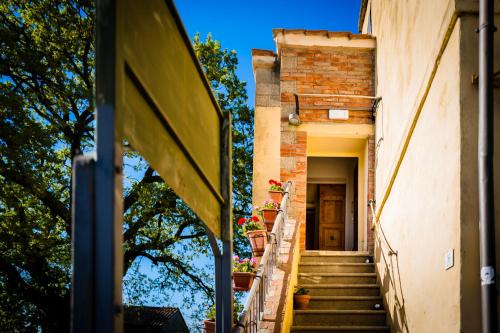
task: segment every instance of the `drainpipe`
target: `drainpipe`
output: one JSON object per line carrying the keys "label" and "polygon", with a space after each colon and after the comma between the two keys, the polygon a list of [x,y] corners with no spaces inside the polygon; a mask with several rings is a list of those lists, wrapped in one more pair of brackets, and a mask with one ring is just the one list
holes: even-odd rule
{"label": "drainpipe", "polygon": [[480,0],[479,17],[479,105],[478,138],[478,165],[479,187],[479,220],[480,242],[480,261],[482,324],[482,333],[497,333],[497,304],[495,267],[496,263],[495,252],[495,229],[493,192],[494,194],[493,175],[493,145],[494,141],[493,122],[494,111],[493,104],[493,52],[494,42],[493,37],[495,29],[494,24],[494,0]]}

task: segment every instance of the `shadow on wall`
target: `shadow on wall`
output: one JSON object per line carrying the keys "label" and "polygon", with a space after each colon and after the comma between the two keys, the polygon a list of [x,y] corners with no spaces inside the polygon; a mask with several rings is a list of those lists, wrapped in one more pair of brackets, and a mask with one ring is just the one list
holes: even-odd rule
{"label": "shadow on wall", "polygon": [[[375,243],[375,249],[374,258],[379,267],[383,267],[383,273],[377,270],[378,279],[381,285],[381,289],[384,294],[383,299],[391,327],[391,331],[396,333],[401,332],[409,332],[405,308],[405,300],[402,288],[398,257],[397,251],[394,251],[388,242],[382,229],[379,223],[374,231]],[[392,311],[390,308],[392,305]]]}

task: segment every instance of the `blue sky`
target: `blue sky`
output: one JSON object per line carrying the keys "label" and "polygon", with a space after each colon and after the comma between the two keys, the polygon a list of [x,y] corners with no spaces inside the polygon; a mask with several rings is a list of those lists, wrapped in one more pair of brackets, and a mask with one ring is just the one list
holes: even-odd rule
{"label": "blue sky", "polygon": [[290,0],[257,1],[253,0],[224,0],[220,1],[184,0],[176,0],[175,3],[191,39],[199,31],[203,38],[211,31],[213,38],[220,41],[223,47],[237,51],[239,62],[238,74],[240,79],[248,83],[249,104],[253,107],[254,91],[254,82],[251,63],[251,48],[275,50],[272,34],[272,28],[296,28],[357,32],[357,24],[361,0],[312,0],[308,1]]}

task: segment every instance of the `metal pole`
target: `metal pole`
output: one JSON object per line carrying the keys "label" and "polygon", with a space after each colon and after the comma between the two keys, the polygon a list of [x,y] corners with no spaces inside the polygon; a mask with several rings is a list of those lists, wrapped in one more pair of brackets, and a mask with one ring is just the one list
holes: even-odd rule
{"label": "metal pole", "polygon": [[95,223],[95,282],[94,295],[95,299],[94,316],[96,325],[95,332],[100,333],[123,332],[122,283],[123,268],[122,237],[123,200],[122,195],[122,151],[119,123],[117,123],[116,102],[116,6],[117,0],[97,0],[96,17],[96,103],[97,110],[96,121],[96,147],[97,155],[95,173],[95,206],[96,210]]}
{"label": "metal pole", "polygon": [[95,209],[94,186],[95,160],[91,157],[82,155],[75,157],[73,164],[72,226],[72,262],[73,270],[71,288],[71,333],[91,333],[95,331],[93,311],[94,311],[95,302],[93,293],[95,272],[94,267],[94,249]]}
{"label": "metal pole", "polygon": [[232,277],[233,236],[232,215],[232,202],[231,198],[232,194],[232,169],[232,155],[231,151],[232,147],[231,138],[231,114],[228,112],[224,117],[222,126],[221,145],[221,190],[224,202],[221,214],[221,231],[223,247],[223,251],[221,261],[221,276],[222,303],[223,307],[222,314],[223,314],[222,329],[223,333],[229,333],[232,331],[233,319],[233,300]]}
{"label": "metal pole", "polygon": [[494,0],[480,0],[479,21],[479,108],[478,135],[478,160],[479,194],[480,265],[482,314],[482,331],[490,333],[497,332],[497,304],[495,267],[496,263],[495,252],[495,238],[493,166],[493,145],[494,141],[493,132],[493,49],[494,43],[493,39],[494,29]]}

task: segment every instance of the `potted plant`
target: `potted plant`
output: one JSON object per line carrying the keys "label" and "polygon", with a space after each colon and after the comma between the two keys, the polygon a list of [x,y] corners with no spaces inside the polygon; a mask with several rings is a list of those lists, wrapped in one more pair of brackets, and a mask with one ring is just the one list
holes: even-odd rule
{"label": "potted plant", "polygon": [[[215,319],[216,315],[216,311],[215,304],[213,304],[209,309],[206,314],[207,318],[204,322],[204,332],[207,333],[215,333],[216,325]],[[233,304],[233,323],[236,325],[238,322],[239,316],[243,309],[243,305],[236,300]]]}
{"label": "potted plant", "polygon": [[250,258],[241,259],[237,256],[233,256],[233,279],[235,287],[233,288],[237,291],[247,291],[251,288],[257,269],[257,260],[254,258],[248,259]]}
{"label": "potted plant", "polygon": [[284,189],[282,183],[278,181],[271,179],[269,181],[270,187],[268,190],[269,195],[270,199],[279,204],[277,205],[280,206],[283,196]]}
{"label": "potted plant", "polygon": [[264,203],[262,207],[256,207],[257,211],[260,213],[267,228],[267,232],[271,232],[276,218],[278,213],[278,204],[272,200],[268,198]]}
{"label": "potted plant", "polygon": [[209,309],[206,314],[207,318],[208,319],[204,320],[204,332],[209,333],[215,333],[216,326],[215,321],[216,310],[215,309],[215,304],[213,304]]}
{"label": "potted plant", "polygon": [[267,234],[266,227],[262,224],[257,216],[253,216],[250,218],[240,218],[238,221],[238,225],[242,226],[244,232],[248,238],[251,245],[254,256],[262,256],[264,252],[265,248],[267,244]]}
{"label": "potted plant", "polygon": [[304,288],[300,288],[296,287],[294,294],[294,304],[296,309],[298,309],[303,310],[308,309],[311,296],[309,294],[309,290],[308,290]]}

